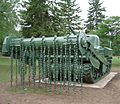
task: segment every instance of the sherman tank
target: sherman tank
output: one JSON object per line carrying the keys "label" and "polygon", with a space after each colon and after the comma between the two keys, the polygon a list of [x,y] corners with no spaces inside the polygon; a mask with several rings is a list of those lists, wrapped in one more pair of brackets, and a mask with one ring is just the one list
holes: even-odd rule
{"label": "sherman tank", "polygon": [[47,37],[35,38],[34,37],[30,38],[17,38],[6,37],[3,43],[2,52],[4,54],[10,54],[12,58],[15,58],[19,60],[20,64],[19,69],[23,74],[21,74],[21,78],[25,76],[25,70],[27,70],[25,66],[26,64],[30,66],[30,70],[32,71],[32,79],[36,80],[35,79],[37,75],[37,69],[39,72],[39,80],[47,78],[51,81],[55,81],[74,82],[79,82],[94,83],[98,81],[109,73],[111,69],[112,59],[112,49],[111,49],[107,47],[102,47],[100,44],[100,40],[98,36],[96,35],[87,35],[83,33],[77,33],[79,34],[56,37],[58,36],[51,37]]}

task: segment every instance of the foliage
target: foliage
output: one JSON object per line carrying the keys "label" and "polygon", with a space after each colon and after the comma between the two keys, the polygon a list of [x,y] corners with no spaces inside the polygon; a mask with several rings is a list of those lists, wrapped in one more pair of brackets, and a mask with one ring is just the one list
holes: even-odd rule
{"label": "foliage", "polygon": [[119,49],[120,45],[120,35],[116,35],[118,36],[114,36],[112,40],[112,43],[113,55],[120,55],[120,47]]}
{"label": "foliage", "polygon": [[89,4],[90,6],[88,12],[88,20],[85,22],[87,23],[86,26],[87,29],[86,32],[90,32],[90,31],[98,29],[98,24],[100,24],[105,17],[106,16],[102,13],[105,12],[105,9],[106,8],[102,7],[103,2],[100,2],[100,0],[89,0]]}
{"label": "foliage", "polygon": [[[98,29],[94,31],[91,31],[91,33],[99,35],[100,39],[101,39],[101,43],[103,46],[107,46],[111,47],[113,50],[113,54],[116,55],[120,55],[120,51],[119,46],[120,48],[119,44],[120,46],[120,17],[116,16],[111,16],[113,17],[108,17],[104,20],[103,21],[102,23],[98,25]],[[110,40],[112,43],[112,47],[110,45]]]}
{"label": "foliage", "polygon": [[38,0],[30,0],[29,2],[25,2],[25,3],[27,6],[27,10],[22,12],[22,16],[21,14],[22,20],[22,32],[25,37],[29,37],[34,36],[36,37],[44,35],[45,36],[61,35],[65,35],[69,32],[67,27],[66,26],[70,25],[71,26],[75,28],[73,29],[79,30],[81,29],[80,24],[81,26],[81,20],[79,15],[77,14],[81,12],[80,8],[75,4],[76,0],[72,1],[74,0],[65,1],[67,0],[54,1]]}
{"label": "foliage", "polygon": [[106,23],[104,23],[108,28],[109,33],[107,33],[108,35],[115,36],[120,34],[120,17],[118,16],[113,16],[106,18],[104,22]]}
{"label": "foliage", "polygon": [[27,5],[26,8],[28,10],[20,12],[22,13],[21,17],[23,21],[22,20],[21,26],[22,24],[22,32],[25,37],[29,37],[33,36],[37,37],[43,35],[43,33],[46,37],[48,34],[52,34],[52,31],[49,30],[52,30],[51,22],[51,18],[52,18],[48,11],[48,7],[49,7],[48,3],[46,3],[46,0],[31,0],[28,2],[24,2],[25,5]]}
{"label": "foliage", "polygon": [[[77,3],[76,5],[76,0],[62,0],[60,1],[56,2],[58,1],[56,1],[53,12],[54,12],[53,14],[56,18],[57,16],[56,20],[59,19],[58,22],[57,26],[60,33],[61,34],[66,35],[64,34],[69,34],[71,33],[70,29],[68,29],[69,26],[72,27],[75,32],[77,32],[81,30],[82,29],[81,24],[81,22],[82,20],[80,15],[81,11],[80,7],[79,7]],[[56,23],[55,20],[54,23]]]}
{"label": "foliage", "polygon": [[14,6],[15,6],[14,3],[17,3],[13,1],[15,0],[0,0],[0,48],[2,44],[2,42],[3,40],[6,35],[11,35],[16,33],[15,27],[17,24],[18,19],[15,11]]}

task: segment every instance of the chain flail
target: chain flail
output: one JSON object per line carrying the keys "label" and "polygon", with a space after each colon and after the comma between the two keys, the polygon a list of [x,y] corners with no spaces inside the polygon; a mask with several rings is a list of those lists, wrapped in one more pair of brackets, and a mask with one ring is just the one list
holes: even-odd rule
{"label": "chain flail", "polygon": [[53,45],[53,56],[54,54],[53,61],[53,76],[54,86],[54,90],[56,94],[56,36],[54,36]]}
{"label": "chain flail", "polygon": [[63,62],[62,64],[63,59],[63,55],[62,52],[63,54],[62,45],[60,45],[60,72],[59,70],[60,76],[60,95],[62,92],[62,71],[63,69],[62,70]]}
{"label": "chain flail", "polygon": [[11,47],[11,66],[10,70],[11,76],[11,88],[13,85],[13,47]]}
{"label": "chain flail", "polygon": [[[70,35],[61,37],[53,36],[55,37],[51,37],[33,38],[29,38],[25,39],[21,38],[17,39],[13,39],[11,43],[10,42],[11,64],[10,70],[11,76],[10,74],[11,83],[11,87],[16,84],[16,87],[20,85],[25,89],[26,86],[30,87],[34,86],[35,87],[43,88],[49,92],[53,91],[52,90],[56,93],[62,94],[64,92],[68,92],[68,96],[72,90],[75,94],[77,91],[76,86],[81,86],[80,88],[82,87],[83,83],[83,79],[87,82],[95,82],[101,78],[101,75],[109,72],[110,64],[112,63],[106,64],[107,59],[101,56],[101,53],[98,57],[95,52],[97,52],[93,45],[86,38],[89,38],[89,36],[85,38],[83,34],[80,35]],[[101,67],[102,68],[103,63],[107,66],[104,66],[100,73],[96,70],[100,68]],[[110,60],[107,61],[111,61],[112,57],[106,58]],[[105,69],[104,72],[102,72],[104,68]]]}
{"label": "chain flail", "polygon": [[[54,38],[52,42],[52,47],[45,39],[45,37],[42,37],[41,41],[39,44],[41,45],[36,45],[34,42],[34,38],[31,38],[31,39],[28,46],[25,45],[23,41],[23,39],[22,38],[20,44],[20,48],[18,51],[18,47],[11,47],[11,85],[12,87],[13,77],[13,65],[14,49],[15,51],[15,58],[16,71],[15,69],[16,77],[15,75],[16,81],[16,85],[17,87],[18,79],[18,72],[19,70],[21,80],[21,84],[25,89],[25,83],[28,79],[28,85],[30,86],[33,81],[34,88],[36,85],[36,78],[38,78],[39,86],[41,85],[42,88],[44,84],[48,92],[49,92],[53,89],[52,84],[54,84],[54,90],[56,94],[58,86],[59,84],[59,93],[62,94],[63,87],[65,88],[66,84],[68,89],[67,88],[68,95],[70,92],[70,86],[74,85],[73,86],[73,90],[75,93],[76,84],[78,80],[78,83],[82,81],[82,68],[83,62],[82,57],[80,61],[79,57],[78,44],[77,40],[76,43],[72,41],[71,40],[69,36],[66,37],[66,42],[62,44],[58,43],[61,41],[58,41],[56,36],[54,36]],[[79,63],[81,67],[79,69],[78,65]],[[81,72],[78,71],[80,70]]]}
{"label": "chain flail", "polygon": [[19,48],[15,47],[15,66],[16,68],[15,73],[16,85],[17,87],[18,77],[18,75],[17,77],[18,73],[18,59],[17,61],[18,57],[18,49]]}
{"label": "chain flail", "polygon": [[38,75],[39,87],[40,89],[41,79],[41,75],[40,77],[41,73],[40,75],[41,71],[41,51],[39,46],[38,48],[38,52],[37,50],[38,54],[37,52],[38,56]]}
{"label": "chain flail", "polygon": [[36,68],[35,63],[36,65],[35,54],[35,46],[32,42],[32,80],[33,78],[34,88],[35,86],[35,80],[36,72]]}
{"label": "chain flail", "polygon": [[68,73],[68,95],[70,92],[71,80],[71,72],[72,70],[71,65],[72,67],[71,60],[71,43],[70,41],[69,47],[68,51],[69,49],[69,54],[68,58],[69,56],[69,61],[68,66],[69,64]]}
{"label": "chain flail", "polygon": [[78,72],[79,74],[78,67],[78,54],[77,41],[76,44],[74,46],[74,56],[73,61],[74,59],[73,68],[73,90],[75,94],[76,82],[78,79]]}
{"label": "chain flail", "polygon": [[52,82],[51,77],[51,71],[50,62],[51,64],[50,59],[50,48],[48,44],[47,51],[48,49],[47,53],[48,51],[47,62],[47,66],[48,78],[48,92],[52,91],[51,90],[51,80]]}
{"label": "chain flail", "polygon": [[[31,45],[29,45],[29,60],[28,60],[29,62],[28,62],[28,83],[29,83],[29,87],[31,85],[31,65],[32,65],[32,48],[31,48]],[[31,44],[31,43],[30,43]]]}

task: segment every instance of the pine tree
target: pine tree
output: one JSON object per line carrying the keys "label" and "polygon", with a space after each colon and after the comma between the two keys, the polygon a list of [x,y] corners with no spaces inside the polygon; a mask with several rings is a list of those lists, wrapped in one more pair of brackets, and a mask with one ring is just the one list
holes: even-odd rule
{"label": "pine tree", "polygon": [[16,34],[16,32],[15,28],[17,24],[18,20],[18,18],[14,9],[15,4],[14,6],[14,0],[0,0],[0,48],[2,44],[2,42],[5,36],[10,35]]}
{"label": "pine tree", "polygon": [[31,0],[28,2],[24,2],[27,7],[26,9],[28,10],[24,11],[23,10],[21,17],[23,21],[21,22],[22,28],[22,33],[25,37],[29,37],[34,36],[36,37],[44,35],[47,36],[53,33],[52,32],[51,29],[52,31],[51,20],[52,22],[51,17],[49,14],[49,6],[47,2],[46,4],[46,0]]}
{"label": "pine tree", "polygon": [[68,25],[72,27],[73,27],[73,29],[78,31],[79,30],[81,29],[81,17],[79,16],[81,11],[77,4],[76,3],[75,4],[76,0],[67,0],[69,1],[63,0],[59,1],[55,0],[31,0],[29,1],[30,2],[24,3],[28,5],[26,9],[27,9],[26,11],[22,12],[22,16],[21,14],[22,20],[23,20],[21,24],[22,24],[22,32],[25,37],[29,37],[34,36],[36,37],[44,35],[47,36],[52,36],[57,35],[57,36],[61,35],[65,35],[69,33],[70,33],[69,29],[65,27],[68,26]]}
{"label": "pine tree", "polygon": [[76,5],[76,0],[63,0],[56,2],[56,6],[54,8],[56,12],[54,12],[54,16],[56,17],[56,20],[58,24],[56,24],[58,28],[59,32],[59,34],[65,34],[63,35],[70,34],[71,32],[68,28],[68,26],[72,27],[74,30],[75,31],[77,32],[81,30],[82,29],[81,24],[81,22],[82,20],[80,15],[81,11],[80,7],[79,7],[77,3]]}
{"label": "pine tree", "polygon": [[11,0],[11,3],[10,0],[1,0],[0,3],[0,34],[9,34],[13,32],[14,30],[15,32],[15,27],[17,22],[17,18],[16,14],[14,10],[14,5],[12,1],[14,0]]}
{"label": "pine tree", "polygon": [[86,23],[87,32],[88,32],[98,29],[98,24],[100,24],[105,17],[106,16],[102,13],[105,12],[105,8],[103,7],[102,6],[103,2],[100,2],[100,0],[89,0],[89,4],[90,6],[88,12],[88,20],[86,21],[87,25]]}

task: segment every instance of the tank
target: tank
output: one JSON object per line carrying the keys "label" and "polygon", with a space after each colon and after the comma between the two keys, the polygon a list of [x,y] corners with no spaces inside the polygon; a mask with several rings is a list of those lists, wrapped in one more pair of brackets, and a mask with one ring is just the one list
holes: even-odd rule
{"label": "tank", "polygon": [[15,39],[15,37],[10,36],[6,36],[3,42],[2,49],[2,54],[8,56],[10,56],[10,42],[13,40],[11,39]]}
{"label": "tank", "polygon": [[[27,65],[30,67],[32,80],[35,80],[37,75],[39,76],[39,80],[47,78],[52,82],[62,81],[67,82],[74,82],[78,83],[81,82],[90,83],[94,83],[98,81],[109,73],[111,69],[112,59],[112,49],[105,47],[100,46],[100,40],[98,36],[96,35],[87,35],[83,33],[79,33],[75,35],[70,35],[58,37],[56,36],[52,37],[48,37],[34,38],[35,37],[29,38],[15,38],[11,39],[10,37],[6,37],[3,43],[2,53],[10,53],[12,58],[14,58],[18,59],[20,63],[19,66],[19,70],[21,77],[24,77],[26,73],[25,72],[26,69],[25,65]],[[37,74],[39,71],[39,75]]]}

